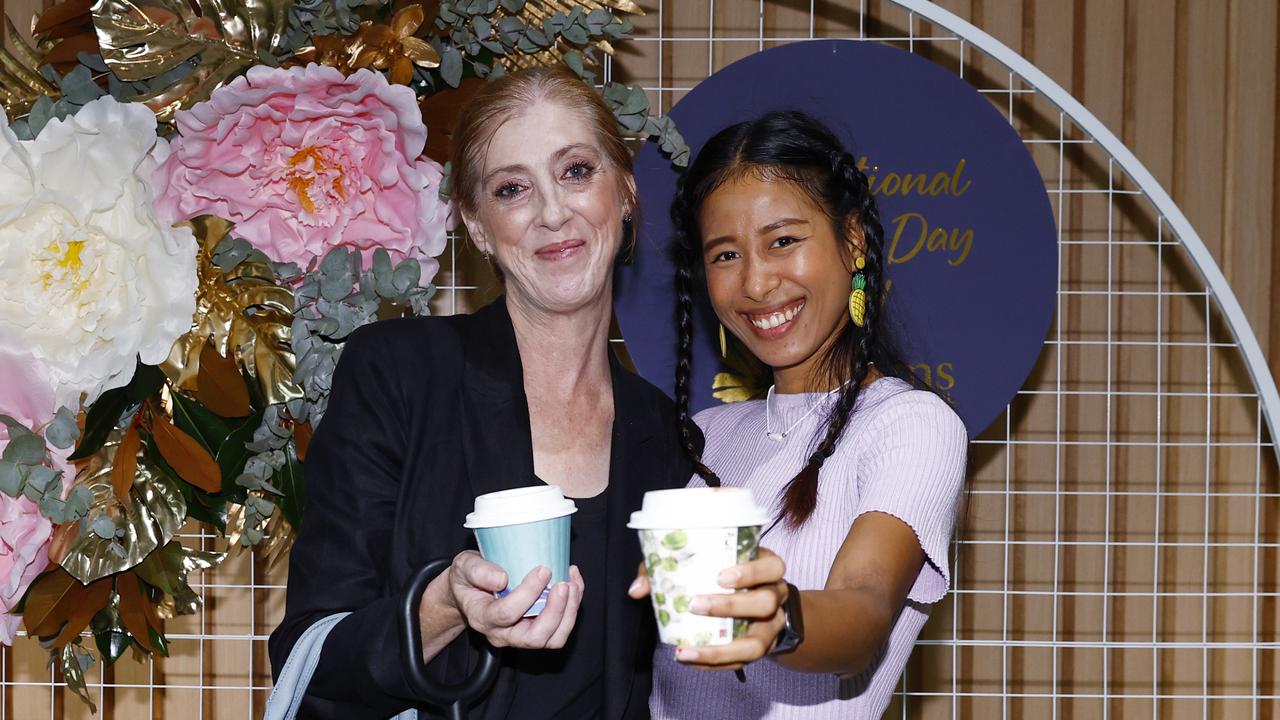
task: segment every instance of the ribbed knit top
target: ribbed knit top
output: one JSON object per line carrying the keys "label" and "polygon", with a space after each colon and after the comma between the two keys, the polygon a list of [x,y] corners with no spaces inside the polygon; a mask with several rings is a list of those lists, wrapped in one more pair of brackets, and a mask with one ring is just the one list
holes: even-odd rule
{"label": "ribbed knit top", "polygon": [[[760,542],[785,560],[787,580],[802,590],[822,590],[838,551],[856,518],[872,510],[897,517],[914,530],[927,559],[878,659],[859,676],[842,679],[830,674],[792,672],[766,659],[746,667],[747,683],[739,683],[733,673],[697,671],[674,662],[674,648],[659,644],[654,657],[654,685],[650,703],[654,719],[690,720],[712,718],[829,719],[881,718],[932,605],[945,596],[950,580],[948,548],[962,494],[968,437],[960,419],[943,400],[897,379],[884,377],[863,389],[841,442],[821,470],[816,510],[805,525],[795,532],[780,522]],[[781,431],[797,424],[782,442],[767,439],[765,400],[710,407],[694,418],[706,435],[705,460],[726,485],[750,487],[760,503],[777,508],[786,483],[799,471],[818,443],[832,395],[806,394],[774,395],[769,408],[770,431]],[[815,402],[825,404],[806,417]],[[696,475],[689,486],[704,485]]]}

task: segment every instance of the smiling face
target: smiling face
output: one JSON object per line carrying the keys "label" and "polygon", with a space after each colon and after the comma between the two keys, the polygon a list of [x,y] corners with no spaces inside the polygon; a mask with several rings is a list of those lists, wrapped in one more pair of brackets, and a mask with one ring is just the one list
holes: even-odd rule
{"label": "smiling face", "polygon": [[475,214],[463,216],[470,236],[482,252],[490,253],[504,274],[509,300],[529,309],[549,313],[568,313],[596,300],[610,301],[612,268],[622,240],[623,217],[631,211],[625,201],[632,178],[610,164],[587,119],[552,100],[541,100],[503,124],[491,138],[480,173],[479,196]]}
{"label": "smiling face", "polygon": [[699,211],[699,224],[709,296],[720,322],[760,360],[773,368],[778,392],[797,392],[827,389],[814,372],[822,358],[849,319],[847,310],[853,258],[862,254],[861,237],[838,238],[826,213],[794,183],[783,179],[764,179],[751,172],[724,183],[707,197]]}

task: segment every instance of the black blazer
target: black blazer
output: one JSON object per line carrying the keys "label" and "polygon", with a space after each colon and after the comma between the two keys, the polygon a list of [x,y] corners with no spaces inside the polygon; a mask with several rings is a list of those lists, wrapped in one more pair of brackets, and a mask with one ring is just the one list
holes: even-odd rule
{"label": "black blazer", "polygon": [[[277,674],[301,633],[317,620],[337,612],[352,612],[329,633],[299,717],[385,719],[409,707],[418,707],[424,717],[443,717],[439,709],[424,706],[406,685],[396,616],[407,581],[427,562],[475,547],[473,536],[462,524],[477,494],[535,484],[529,417],[520,358],[504,297],[471,315],[383,321],[362,328],[350,336],[335,372],[329,406],[306,456],[306,511],[291,555],[285,617],[268,641],[272,668]],[[607,513],[608,572],[604,582],[589,583],[586,592],[605,593],[607,628],[604,675],[606,718],[647,718],[655,628],[648,604],[625,596],[641,557],[636,533],[624,526],[647,490],[684,486],[692,471],[678,444],[673,403],[651,384],[620,367],[611,354],[615,417],[612,438]],[[468,631],[428,664],[429,671],[445,681],[458,681],[475,655],[469,645],[483,640]],[[487,698],[471,710],[471,717],[491,719],[519,716],[511,706],[517,671],[504,666]]]}

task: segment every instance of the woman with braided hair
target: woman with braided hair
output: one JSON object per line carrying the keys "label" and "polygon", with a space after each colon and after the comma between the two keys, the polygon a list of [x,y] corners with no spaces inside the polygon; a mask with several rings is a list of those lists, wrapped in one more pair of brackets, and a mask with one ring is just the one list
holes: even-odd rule
{"label": "woman with braided hair", "polygon": [[[679,334],[676,399],[683,445],[698,471],[691,484],[749,486],[759,501],[776,503],[777,520],[765,530],[759,559],[723,572],[720,583],[742,592],[695,598],[694,612],[750,619],[746,637],[720,647],[659,647],[650,706],[655,718],[878,718],[884,711],[932,605],[944,597],[950,578],[947,550],[963,485],[967,438],[962,422],[943,400],[918,386],[893,349],[883,316],[883,230],[867,180],[832,131],[801,112],[773,112],[719,132],[705,144],[682,179],[673,208]],[[693,299],[707,291],[727,342],[738,342],[772,370],[774,383],[764,399],[713,407],[689,419]],[[745,685],[727,672],[692,672],[687,668],[736,670],[767,656],[769,661],[745,667]],[[636,597],[648,592],[643,577],[632,589]],[[698,429],[705,433],[705,455],[697,451]]]}

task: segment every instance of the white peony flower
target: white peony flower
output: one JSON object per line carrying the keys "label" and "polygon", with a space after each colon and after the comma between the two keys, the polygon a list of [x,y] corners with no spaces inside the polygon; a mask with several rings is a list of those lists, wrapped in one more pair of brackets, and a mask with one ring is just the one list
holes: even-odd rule
{"label": "white peony flower", "polygon": [[139,356],[147,365],[163,362],[176,338],[189,330],[195,308],[197,244],[190,229],[165,227],[155,219],[150,178],[169,153],[168,144],[156,135],[156,118],[145,105],[120,103],[108,96],[91,102],[70,118],[50,121],[34,141],[18,141],[0,110],[0,332],[8,334],[46,364],[55,387],[55,404],[73,408],[92,402],[105,390],[128,384]]}

